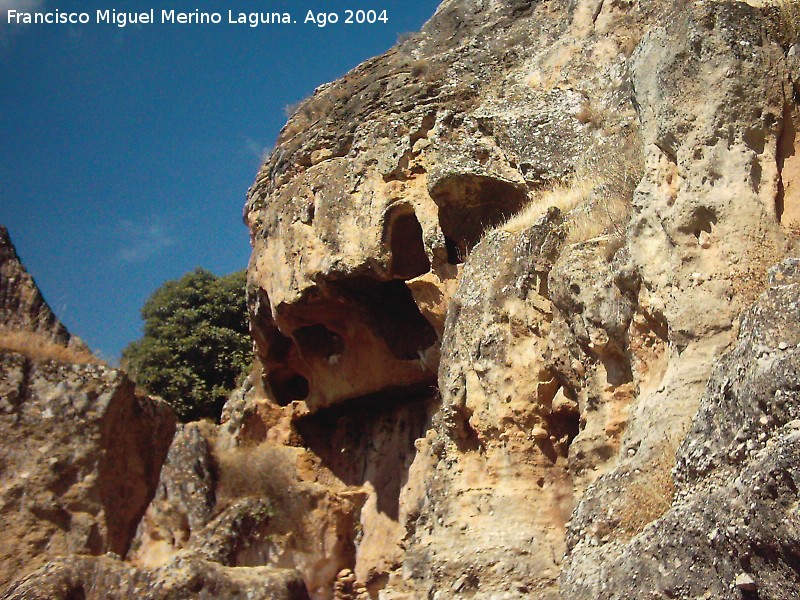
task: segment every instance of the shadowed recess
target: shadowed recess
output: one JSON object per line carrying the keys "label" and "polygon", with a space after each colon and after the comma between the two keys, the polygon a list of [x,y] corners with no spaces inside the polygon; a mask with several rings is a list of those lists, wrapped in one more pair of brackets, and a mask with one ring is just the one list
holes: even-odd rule
{"label": "shadowed recess", "polygon": [[447,242],[448,259],[451,264],[459,264],[471,248],[478,242],[484,231],[501,223],[520,210],[525,205],[527,197],[525,191],[516,187],[510,183],[484,176],[470,175],[453,175],[438,182],[430,191],[431,197],[439,208],[440,226]]}
{"label": "shadowed recess", "polygon": [[406,280],[425,274],[430,270],[430,262],[425,251],[422,228],[414,212],[406,212],[410,209],[398,208],[387,220],[388,225],[386,233],[391,249],[391,273],[393,277]]}
{"label": "shadowed recess", "polygon": [[336,283],[337,295],[345,299],[354,306],[360,308],[365,314],[368,327],[385,342],[392,355],[401,360],[414,360],[420,358],[420,353],[438,341],[437,335],[433,327],[420,312],[410,291],[403,281],[399,280],[381,282],[362,277]]}
{"label": "shadowed recess", "polygon": [[407,480],[409,468],[416,452],[414,441],[424,436],[430,424],[430,416],[435,408],[435,381],[431,381],[417,385],[390,389],[360,397],[320,411],[296,421],[295,426],[305,445],[345,484],[359,486],[369,481],[377,493],[377,510],[394,520],[398,519],[400,493]]}

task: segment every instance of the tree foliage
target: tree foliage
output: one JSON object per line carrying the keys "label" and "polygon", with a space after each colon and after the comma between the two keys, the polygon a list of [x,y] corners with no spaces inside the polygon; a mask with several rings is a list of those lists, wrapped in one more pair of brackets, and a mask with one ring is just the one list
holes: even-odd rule
{"label": "tree foliage", "polygon": [[179,279],[167,282],[148,299],[140,312],[144,321],[144,337],[126,347],[122,355],[122,363],[137,383],[152,393],[159,395],[169,403],[183,422],[203,418],[218,419],[227,396],[235,387],[240,376],[252,362],[252,347],[248,329],[245,293],[245,271],[218,278],[208,271],[199,268]]}

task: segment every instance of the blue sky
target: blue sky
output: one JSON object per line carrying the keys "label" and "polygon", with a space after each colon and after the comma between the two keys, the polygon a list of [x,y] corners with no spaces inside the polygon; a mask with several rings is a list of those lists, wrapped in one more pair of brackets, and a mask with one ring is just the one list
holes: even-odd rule
{"label": "blue sky", "polygon": [[[105,358],[115,360],[125,345],[141,335],[140,306],[159,285],[199,266],[221,275],[245,267],[251,250],[241,215],[247,189],[286,119],[284,108],[311,94],[316,86],[339,77],[363,60],[387,50],[401,33],[418,30],[435,10],[439,0],[260,0],[234,0],[194,3],[177,0],[141,0],[137,2],[29,0],[0,0],[0,224],[7,226],[21,258],[61,320]],[[7,9],[90,13],[111,7],[123,12],[155,9],[157,23],[120,28],[113,25],[8,25]],[[308,10],[342,13],[346,8],[387,10],[388,23],[371,25],[330,25],[324,28],[302,23]],[[226,24],[227,12],[290,11],[299,22],[293,25],[251,27]],[[222,25],[173,25],[158,23],[161,9],[192,11],[196,8],[223,14]]]}

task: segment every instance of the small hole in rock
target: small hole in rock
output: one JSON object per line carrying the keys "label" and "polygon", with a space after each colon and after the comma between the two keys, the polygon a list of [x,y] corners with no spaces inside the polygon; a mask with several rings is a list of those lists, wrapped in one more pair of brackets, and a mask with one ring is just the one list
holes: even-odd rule
{"label": "small hole in rock", "polygon": [[449,264],[454,265],[462,264],[463,260],[457,244],[451,237],[445,236],[445,245]]}
{"label": "small hole in rock", "polygon": [[566,412],[553,413],[546,418],[547,424],[547,428],[552,437],[557,440],[555,447],[556,451],[563,456],[567,456],[569,447],[574,439],[580,431],[580,413],[573,411],[564,411]]}
{"label": "small hole in rock", "polygon": [[272,391],[276,401],[281,406],[286,406],[293,401],[305,399],[309,393],[309,385],[307,379],[301,375],[288,370],[281,369],[270,372],[267,377],[267,383]]}
{"label": "small hole in rock", "polygon": [[715,212],[711,209],[704,207],[699,207],[692,212],[691,219],[688,227],[681,228],[685,231],[687,230],[692,232],[695,237],[699,238],[702,233],[711,234],[713,229],[717,222],[717,217]]}

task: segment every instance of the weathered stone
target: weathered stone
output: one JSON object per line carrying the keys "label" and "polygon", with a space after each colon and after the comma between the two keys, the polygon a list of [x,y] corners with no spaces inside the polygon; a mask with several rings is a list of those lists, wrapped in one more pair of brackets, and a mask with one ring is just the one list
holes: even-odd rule
{"label": "weathered stone", "polygon": [[68,345],[71,339],[70,334],[45,301],[37,285],[20,261],[6,228],[0,225],[0,328],[33,331],[37,332],[57,343]]}
{"label": "weathered stone", "polygon": [[[445,0],[423,31],[316,92],[293,114],[249,193],[244,215],[254,244],[248,277],[248,302],[259,365],[225,408],[222,426],[187,424],[176,438],[153,501],[138,531],[131,580],[183,593],[188,579],[220,594],[257,593],[252,582],[273,576],[266,566],[298,568],[311,598],[538,598],[741,597],[785,598],[798,596],[797,451],[798,260],[787,260],[767,273],[799,239],[800,173],[796,113],[800,60],[778,8],[728,2]],[[68,561],[50,569],[63,589],[119,594],[119,561],[81,558],[75,575]],[[25,404],[29,362],[14,356],[0,382],[3,414],[16,415]],[[42,572],[16,589],[49,590]],[[53,514],[50,497],[36,506],[41,515]],[[771,288],[739,322],[768,281]]]}
{"label": "weathered stone", "polygon": [[[360,548],[382,531],[376,522],[362,520],[354,573],[383,594],[433,595],[457,584],[461,594],[504,593],[507,597],[554,596],[595,597],[603,587],[602,571],[636,535],[670,508],[675,488],[670,472],[718,357],[735,341],[737,318],[763,288],[767,268],[781,259],[794,232],[795,128],[791,76],[800,70],[773,27],[771,10],[740,3],[466,2],[447,0],[422,32],[315,93],[290,120],[250,192],[244,214],[254,243],[248,278],[252,330],[263,369],[264,392],[236,402],[229,424],[241,440],[262,429],[261,439],[304,445],[309,438],[290,432],[310,415],[375,403],[376,415],[388,414],[437,380],[441,402],[424,435],[405,446],[415,457],[399,496],[399,521],[406,529],[400,568],[367,568]],[[311,453],[324,452],[347,432],[335,426],[317,432]],[[389,466],[372,453],[363,468],[385,478]],[[369,427],[365,443],[380,446],[385,434]],[[364,477],[339,479],[359,490]],[[777,340],[776,349],[792,352],[790,340]],[[509,217],[531,202],[532,208],[508,223]]]}
{"label": "weathered stone", "polygon": [[178,550],[187,547],[193,534],[198,532],[211,521],[216,503],[217,466],[212,454],[211,444],[204,433],[211,425],[201,422],[179,425],[162,468],[155,494],[140,524],[133,544],[135,558],[145,564],[162,564]]}
{"label": "weathered stone", "polygon": [[[800,364],[800,351],[795,347],[786,352],[766,353],[780,338],[794,344],[800,341],[797,303],[800,298],[797,261],[789,260],[778,268],[788,275],[784,283],[775,283],[743,317],[737,343],[716,367],[689,432],[680,447],[675,474],[677,493],[667,512],[626,544],[617,548],[616,559],[607,560],[595,588],[602,598],[628,598],[651,594],[682,597],[730,598],[739,597],[734,588],[751,593],[757,589],[759,598],[790,598],[800,594],[800,574],[796,566],[800,557],[800,522],[794,508],[800,498],[797,487],[800,483],[800,398],[797,387]],[[578,598],[576,583],[567,571],[566,592]],[[618,512],[614,518],[623,522],[627,515]],[[586,522],[574,520],[574,527],[586,526]]]}
{"label": "weathered stone", "polygon": [[174,432],[175,420],[171,410],[162,402],[136,393],[132,382],[120,371],[97,365],[77,365],[32,361],[18,354],[0,351],[0,391],[0,432],[3,442],[0,452],[3,481],[0,497],[4,523],[0,556],[0,585],[57,555],[74,553],[99,554],[110,552],[123,556],[127,553],[137,525],[155,491],[160,469]]}
{"label": "weathered stone", "polygon": [[150,569],[132,567],[128,564],[113,558],[76,556],[52,561],[14,584],[2,598],[6,600],[69,600],[75,598],[90,600],[126,600],[132,598],[145,598],[149,600],[170,600],[178,598],[195,598],[203,600],[244,597],[255,600],[308,600],[308,595],[299,574],[295,571],[265,567],[248,567],[232,568],[193,558],[178,558],[160,568]]}
{"label": "weathered stone", "polygon": [[133,561],[149,568],[162,568],[181,556],[193,556],[225,566],[245,567],[293,565],[302,571],[307,586],[315,598],[332,598],[332,582],[337,572],[354,561],[355,524],[364,501],[363,494],[348,492],[344,485],[321,485],[318,480],[326,470],[318,458],[307,451],[273,444],[244,447],[230,446],[231,439],[208,423],[192,423],[181,426],[164,465],[156,494],[139,527],[132,554]]}

